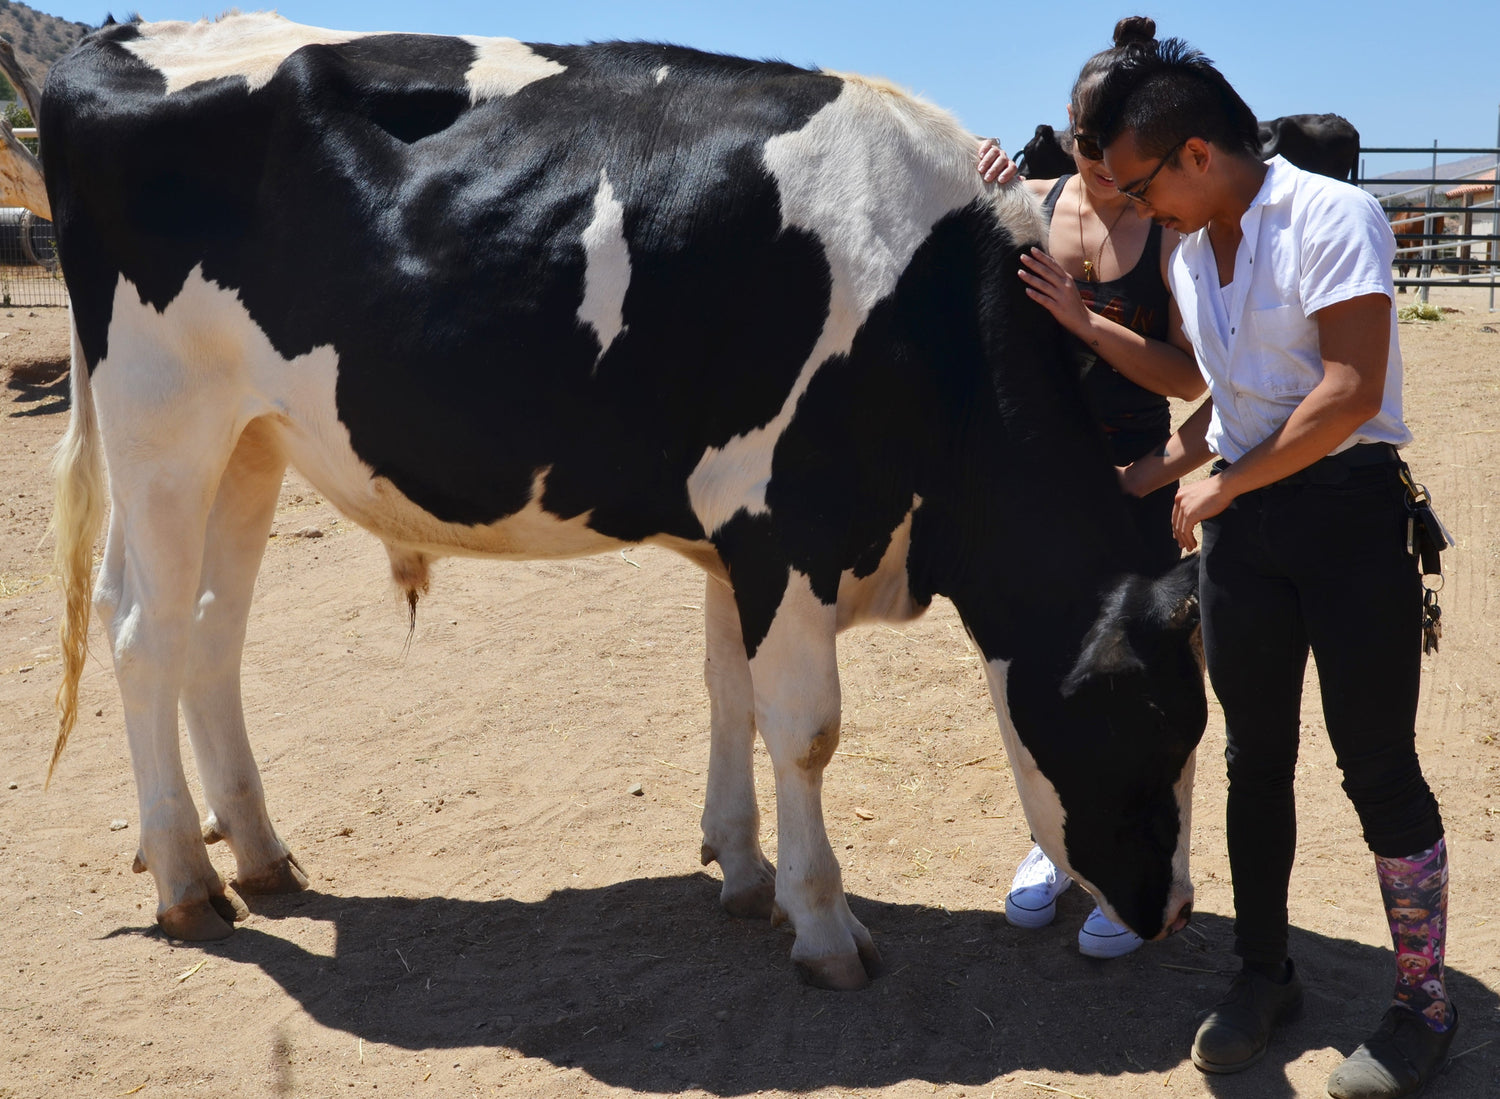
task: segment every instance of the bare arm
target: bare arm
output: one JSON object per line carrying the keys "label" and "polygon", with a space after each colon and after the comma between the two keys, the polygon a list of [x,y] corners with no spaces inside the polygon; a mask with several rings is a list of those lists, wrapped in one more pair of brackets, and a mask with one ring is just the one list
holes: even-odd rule
{"label": "bare arm", "polygon": [[1092,312],[1083,303],[1073,278],[1050,256],[1035,248],[1023,255],[1021,277],[1026,282],[1028,296],[1039,302],[1068,330],[1118,372],[1149,391],[1186,400],[1197,399],[1206,387],[1181,328],[1181,318],[1174,302],[1170,303],[1168,341],[1149,339],[1116,322]]}
{"label": "bare arm", "polygon": [[1179,543],[1189,549],[1197,544],[1192,531],[1197,524],[1222,512],[1237,496],[1295,473],[1330,453],[1382,408],[1389,341],[1389,297],[1373,293],[1331,305],[1314,314],[1325,375],[1278,429],[1218,476],[1180,489],[1172,521]]}
{"label": "bare arm", "polygon": [[1122,471],[1122,486],[1131,496],[1144,496],[1197,469],[1213,456],[1206,442],[1206,432],[1211,419],[1213,405],[1210,399],[1204,401],[1157,451],[1143,456]]}

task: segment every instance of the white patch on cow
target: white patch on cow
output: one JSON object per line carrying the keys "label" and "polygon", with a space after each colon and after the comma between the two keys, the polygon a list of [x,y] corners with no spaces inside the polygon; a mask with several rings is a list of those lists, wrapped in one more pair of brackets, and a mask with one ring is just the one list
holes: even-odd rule
{"label": "white patch on cow", "polygon": [[[1196,767],[1196,748],[1189,756],[1184,766],[1182,774],[1174,785],[1174,796],[1179,812],[1180,822],[1177,843],[1172,862],[1174,889],[1164,916],[1164,923],[1169,924],[1180,909],[1182,900],[1191,898],[1190,856],[1191,850],[1191,826],[1193,795]],[[1187,894],[1186,898],[1178,895],[1185,887]]]}
{"label": "white patch on cow", "polygon": [[661,84],[666,78],[670,70],[670,65],[662,65],[654,74],[656,84]]}
{"label": "white patch on cow", "polygon": [[296,50],[308,45],[345,43],[366,36],[365,32],[334,31],[296,24],[271,11],[244,14],[232,13],[214,22],[168,22],[141,24],[139,37],[120,44],[163,75],[168,95],[208,80],[242,75],[252,92],[268,83],[284,60]]}
{"label": "white patch on cow", "polygon": [[605,171],[601,170],[599,187],[595,197],[593,218],[581,235],[586,260],[584,297],[577,314],[580,322],[594,328],[600,347],[595,363],[595,370],[613,342],[624,329],[623,305],[632,272],[628,246],[624,233],[624,206],[615,196]]}
{"label": "white patch on cow", "polygon": [[868,621],[908,621],[921,615],[926,608],[916,603],[911,596],[906,567],[910,545],[913,516],[922,499],[914,494],[912,507],[898,527],[892,532],[889,545],[874,573],[864,577],[856,577],[851,569],[841,574],[837,597],[837,629],[842,630],[857,623]]}
{"label": "white patch on cow", "polygon": [[1007,686],[1009,660],[995,659],[985,663],[985,673],[1002,738],[1016,783],[1023,810],[1033,838],[1055,865],[1078,881],[1097,896],[1097,891],[1084,879],[1078,876],[1068,863],[1064,835],[1066,813],[1056,788],[1041,770],[1033,756],[1022,741],[1009,713]]}
{"label": "white patch on cow", "polygon": [[774,449],[818,368],[831,357],[848,353],[871,308],[892,293],[910,260],[941,218],[991,193],[997,216],[1020,241],[1042,240],[1043,225],[1036,201],[1020,186],[987,189],[975,169],[976,141],[950,115],[883,82],[843,75],[844,89],[800,130],[768,139],[762,155],[780,193],[783,227],[804,230],[820,241],[831,270],[831,298],[823,329],[777,415],[768,423],[705,453],[688,481],[691,504],[705,531],[714,533],[740,510],[763,515]]}
{"label": "white patch on cow", "polygon": [[566,66],[538,54],[526,44],[514,39],[465,36],[465,40],[475,47],[477,54],[466,75],[472,103],[477,103],[487,99],[513,95],[532,83],[565,72]]}

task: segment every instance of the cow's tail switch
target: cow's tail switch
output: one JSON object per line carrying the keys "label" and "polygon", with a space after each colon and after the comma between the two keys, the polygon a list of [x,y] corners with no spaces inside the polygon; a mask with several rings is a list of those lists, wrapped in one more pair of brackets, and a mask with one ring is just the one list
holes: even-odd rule
{"label": "cow's tail switch", "polygon": [[63,672],[56,698],[59,720],[57,737],[47,776],[48,785],[76,721],[79,685],[86,658],[91,604],[93,549],[103,523],[106,492],[104,470],[88,370],[75,329],[73,333],[70,378],[71,409],[69,426],[51,461],[56,495],[51,531],[55,541],[54,562],[66,603],[59,627]]}

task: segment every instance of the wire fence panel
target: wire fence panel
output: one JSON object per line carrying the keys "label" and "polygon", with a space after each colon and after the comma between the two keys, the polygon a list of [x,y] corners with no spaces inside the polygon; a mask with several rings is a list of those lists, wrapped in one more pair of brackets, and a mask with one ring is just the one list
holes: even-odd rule
{"label": "wire fence panel", "polygon": [[64,306],[69,303],[57,256],[57,245],[52,223],[18,207],[0,207],[0,307]]}
{"label": "wire fence panel", "polygon": [[[56,236],[51,222],[19,207],[0,207],[0,307],[65,306],[69,303],[66,288],[58,262]],[[14,129],[14,133],[34,154],[38,152],[36,130],[28,127]]]}

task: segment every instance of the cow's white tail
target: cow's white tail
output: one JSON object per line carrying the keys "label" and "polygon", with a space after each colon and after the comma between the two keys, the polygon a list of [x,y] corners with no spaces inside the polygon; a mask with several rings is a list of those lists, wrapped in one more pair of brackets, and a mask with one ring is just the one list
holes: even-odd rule
{"label": "cow's white tail", "polygon": [[59,627],[63,672],[56,699],[59,716],[58,732],[47,776],[48,785],[76,721],[79,684],[86,659],[89,621],[91,615],[93,550],[104,519],[106,483],[88,371],[75,328],[73,332],[70,377],[71,410],[68,429],[51,459],[56,498],[50,531],[55,539],[55,566],[64,595],[65,606]]}

